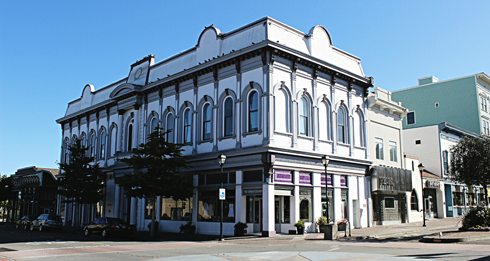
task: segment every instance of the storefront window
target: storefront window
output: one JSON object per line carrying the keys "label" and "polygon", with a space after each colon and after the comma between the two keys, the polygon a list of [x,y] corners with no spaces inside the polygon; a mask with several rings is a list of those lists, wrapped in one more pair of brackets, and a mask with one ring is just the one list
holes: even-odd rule
{"label": "storefront window", "polygon": [[[322,216],[327,217],[332,220],[333,220],[334,215],[333,206],[333,189],[329,188],[328,189],[328,193],[326,193],[325,192],[325,188],[322,188]],[[328,201],[327,198],[327,194],[328,194]],[[327,213],[328,210],[328,215]],[[327,204],[328,202],[328,206]]]}
{"label": "storefront window", "polygon": [[300,190],[300,220],[308,221],[312,221],[312,205],[311,190]]}
{"label": "storefront window", "polygon": [[463,192],[453,192],[453,202],[454,206],[464,206],[463,197]]}
{"label": "storefront window", "polygon": [[395,201],[393,197],[386,197],[384,198],[385,208],[387,208],[391,209],[395,208]]}
{"label": "storefront window", "polygon": [[[199,198],[198,221],[220,222],[220,204],[218,197],[218,190],[214,190],[212,191],[201,191],[199,194]],[[223,203],[223,222],[235,222],[235,190],[226,190],[226,199]]]}
{"label": "storefront window", "polygon": [[275,196],[275,223],[290,223],[290,197]]}
{"label": "storefront window", "polygon": [[152,200],[148,199],[145,199],[145,219],[152,219],[153,214],[154,212]]}
{"label": "storefront window", "polygon": [[346,189],[342,189],[341,192],[341,215],[342,219],[348,219],[348,190]]}
{"label": "storefront window", "polygon": [[192,205],[193,199],[192,197],[189,199],[183,200],[174,200],[171,198],[161,198],[161,220],[179,220],[192,221],[192,211],[193,207]]}
{"label": "storefront window", "polygon": [[476,204],[476,198],[475,193],[466,193],[467,205],[471,206],[475,206]]}

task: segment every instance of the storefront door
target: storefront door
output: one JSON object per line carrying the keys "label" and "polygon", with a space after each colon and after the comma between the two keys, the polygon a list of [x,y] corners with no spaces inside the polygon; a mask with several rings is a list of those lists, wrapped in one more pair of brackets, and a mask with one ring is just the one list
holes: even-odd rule
{"label": "storefront door", "polygon": [[260,198],[256,198],[254,199],[253,216],[253,232],[256,233],[262,232],[262,221],[261,223],[262,217],[262,199]]}

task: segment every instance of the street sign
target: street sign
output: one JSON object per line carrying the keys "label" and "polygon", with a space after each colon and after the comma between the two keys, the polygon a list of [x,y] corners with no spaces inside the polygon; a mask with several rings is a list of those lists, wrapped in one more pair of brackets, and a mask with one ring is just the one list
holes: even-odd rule
{"label": "street sign", "polygon": [[224,188],[220,188],[219,191],[219,200],[225,200],[226,190]]}

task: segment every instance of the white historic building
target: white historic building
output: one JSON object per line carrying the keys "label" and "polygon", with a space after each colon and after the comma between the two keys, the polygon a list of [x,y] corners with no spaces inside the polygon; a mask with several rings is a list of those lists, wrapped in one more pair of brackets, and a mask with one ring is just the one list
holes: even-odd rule
{"label": "white historic building", "polygon": [[[62,144],[61,161],[65,161],[66,149],[74,137],[85,139],[90,151],[107,175],[106,197],[99,210],[101,215],[123,218],[136,226],[138,230],[146,230],[153,210],[143,199],[127,198],[114,181],[117,177],[135,171],[117,160],[131,155],[131,150],[144,141],[154,127],[158,125],[169,132],[167,140],[183,144],[185,153],[193,167],[184,171],[181,175],[193,175],[195,195],[187,201],[177,201],[159,197],[156,212],[162,231],[178,232],[180,225],[192,221],[200,234],[219,234],[219,212],[218,188],[221,179],[217,156],[223,153],[227,157],[224,167],[224,183],[227,198],[224,202],[224,235],[232,235],[235,223],[242,221],[248,223],[248,232],[262,233],[265,237],[288,232],[298,220],[306,220],[306,232],[318,231],[315,222],[319,217],[328,215],[336,221],[347,218],[354,227],[368,226],[370,184],[366,177],[371,162],[368,153],[366,102],[368,88],[372,86],[374,79],[365,76],[359,58],[333,46],[329,32],[322,26],[315,26],[307,34],[273,19],[267,17],[225,34],[213,26],[206,27],[199,37],[195,47],[157,63],[152,54],[131,65],[129,76],[97,90],[91,84],[84,87],[81,97],[69,103],[65,116],[57,120],[62,129]],[[65,216],[65,220],[71,220],[72,206],[66,205],[60,210]],[[327,177],[321,158],[326,155],[330,157]],[[93,218],[95,211],[84,210],[85,221]]]}

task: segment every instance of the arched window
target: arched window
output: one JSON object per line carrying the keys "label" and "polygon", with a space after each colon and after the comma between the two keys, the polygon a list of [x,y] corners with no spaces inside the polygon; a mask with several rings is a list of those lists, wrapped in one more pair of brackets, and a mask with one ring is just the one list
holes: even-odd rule
{"label": "arched window", "polygon": [[202,136],[202,140],[207,140],[211,139],[211,107],[209,103],[206,103],[203,108],[202,125],[203,127],[202,132],[203,130]]}
{"label": "arched window", "polygon": [[150,129],[150,133],[154,131],[155,131],[158,126],[158,119],[155,117],[151,119]]}
{"label": "arched window", "polygon": [[338,141],[343,143],[347,143],[346,134],[347,133],[346,131],[347,121],[344,109],[342,107],[338,109],[337,122],[337,129]]}
{"label": "arched window", "polygon": [[415,191],[416,190],[412,190],[411,197],[411,210],[419,211],[418,210],[418,200],[417,195]]}
{"label": "arched window", "polygon": [[358,111],[353,115],[354,117],[354,121],[353,119],[354,127],[353,125],[354,131],[354,145],[364,147],[364,122],[362,114]]}
{"label": "arched window", "polygon": [[282,132],[286,133],[289,132],[288,127],[288,117],[289,113],[288,104],[288,97],[286,91],[283,89],[279,89],[276,93],[274,97],[275,105],[274,117],[275,121],[275,131]]}
{"label": "arched window", "polygon": [[318,108],[319,106],[319,139],[322,140],[331,140],[331,129],[330,131],[331,125],[331,113],[329,105],[327,102],[320,102]]}
{"label": "arched window", "polygon": [[233,135],[233,101],[231,97],[230,97],[226,99],[224,105],[225,110],[224,111],[224,136],[229,136]]}
{"label": "arched window", "polygon": [[69,145],[69,140],[70,139],[66,138],[64,144],[65,142],[64,147],[64,163],[68,163],[69,159],[68,161],[69,157],[69,149],[68,151]]}
{"label": "arched window", "polygon": [[104,157],[105,159],[106,145],[106,133],[104,129],[101,131],[100,138],[100,152],[99,157],[103,159]]}
{"label": "arched window", "polygon": [[299,130],[301,135],[308,135],[308,102],[305,96],[300,99],[299,106]]}
{"label": "arched window", "polygon": [[127,147],[127,151],[131,151],[133,149],[132,145],[133,137],[133,124],[129,124],[128,129],[127,141],[128,141]]}
{"label": "arched window", "polygon": [[192,125],[192,121],[191,116],[190,109],[186,109],[184,112],[184,143],[191,143],[192,141],[191,137]]}
{"label": "arched window", "polygon": [[249,109],[248,113],[249,118],[248,131],[251,132],[258,131],[259,120],[259,116],[258,107],[259,107],[258,102],[258,93],[255,91],[250,93],[248,103],[249,101]]}
{"label": "arched window", "polygon": [[90,139],[90,147],[89,149],[90,153],[90,157],[95,157],[96,153],[96,137],[95,133],[92,133]]}
{"label": "arched window", "polygon": [[111,131],[110,142],[110,146],[109,148],[110,152],[109,154],[111,157],[115,155],[117,148],[117,125],[113,124]]}
{"label": "arched window", "polygon": [[81,140],[81,145],[86,148],[87,148],[87,139],[85,133],[82,133],[80,140]]}
{"label": "arched window", "polygon": [[169,113],[167,116],[167,121],[166,125],[167,129],[166,128],[167,133],[167,137],[166,138],[168,142],[173,143],[174,141],[174,131],[173,133],[174,127],[174,117],[172,113]]}

